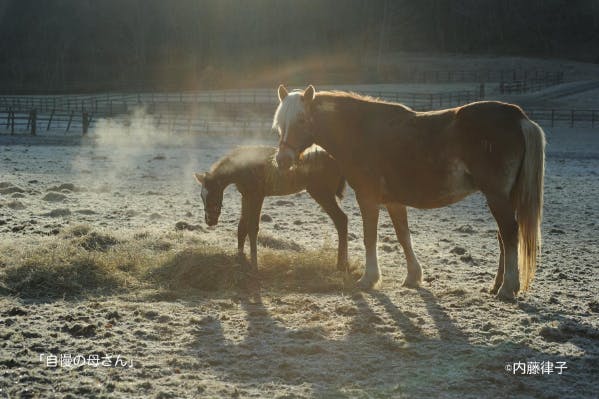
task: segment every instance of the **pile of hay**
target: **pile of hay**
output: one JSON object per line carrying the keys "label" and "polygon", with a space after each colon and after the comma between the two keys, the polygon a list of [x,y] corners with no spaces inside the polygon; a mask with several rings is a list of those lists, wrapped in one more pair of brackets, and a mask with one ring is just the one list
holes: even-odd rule
{"label": "pile of hay", "polygon": [[145,232],[126,235],[119,235],[80,224],[59,234],[28,245],[3,242],[0,246],[0,286],[11,294],[26,297],[68,297],[84,295],[122,293],[140,289],[154,289],[179,294],[194,294],[244,288],[250,283],[258,283],[261,287],[276,290],[303,292],[330,292],[350,289],[357,276],[356,265],[351,265],[352,275],[348,276],[336,269],[336,251],[331,248],[309,250],[261,248],[259,252],[259,271],[252,270],[247,260],[228,250],[199,240],[197,236],[189,239],[190,232],[151,233]]}

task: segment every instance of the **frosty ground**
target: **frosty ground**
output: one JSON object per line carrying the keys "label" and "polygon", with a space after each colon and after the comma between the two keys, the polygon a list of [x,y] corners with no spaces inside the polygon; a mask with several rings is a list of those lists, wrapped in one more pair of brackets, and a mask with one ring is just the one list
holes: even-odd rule
{"label": "frosty ground", "polygon": [[[548,140],[543,252],[538,273],[530,291],[513,303],[500,302],[488,293],[496,271],[499,253],[494,222],[480,194],[440,210],[409,210],[414,247],[425,272],[425,285],[417,290],[400,287],[406,272],[404,260],[386,212],[381,215],[378,247],[384,282],[379,290],[360,292],[351,284],[361,271],[363,260],[361,221],[353,193],[349,189],[341,205],[350,218],[350,255],[354,274],[348,277],[334,269],[336,233],[331,222],[306,193],[265,200],[259,251],[260,275],[248,275],[235,255],[240,199],[233,186],[226,190],[222,220],[215,230],[205,227],[199,191],[191,172],[207,169],[215,160],[236,145],[253,143],[276,145],[276,136],[209,135],[150,138],[115,136],[65,140],[0,137],[0,397],[359,397],[528,397],[535,398],[596,397],[599,371],[599,333],[597,208],[599,157],[599,135],[591,129],[546,128]],[[47,355],[121,356],[133,366],[48,367]],[[561,375],[517,375],[505,369],[517,362],[549,362],[566,364]]]}

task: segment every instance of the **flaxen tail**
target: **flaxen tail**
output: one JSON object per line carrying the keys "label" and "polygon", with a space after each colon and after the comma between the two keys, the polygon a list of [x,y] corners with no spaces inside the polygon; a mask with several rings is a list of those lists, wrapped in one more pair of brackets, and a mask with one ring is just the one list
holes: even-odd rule
{"label": "flaxen tail", "polygon": [[535,274],[537,259],[537,253],[541,247],[541,225],[543,208],[545,135],[541,127],[536,123],[528,119],[522,119],[521,127],[525,144],[525,152],[516,185],[512,193],[512,197],[514,202],[519,230],[519,239],[518,252],[520,276],[520,286],[523,291],[527,290]]}

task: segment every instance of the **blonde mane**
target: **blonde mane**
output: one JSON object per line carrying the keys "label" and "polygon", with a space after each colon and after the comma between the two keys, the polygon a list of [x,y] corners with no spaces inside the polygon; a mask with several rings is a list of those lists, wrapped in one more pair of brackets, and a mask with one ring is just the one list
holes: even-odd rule
{"label": "blonde mane", "polygon": [[[302,95],[303,91],[299,90],[294,90],[278,105],[273,118],[272,129],[277,130],[285,141],[286,130],[297,116],[305,112],[302,100]],[[334,104],[326,100],[335,100],[340,99],[353,100],[360,102],[383,104],[400,108],[407,111],[412,111],[412,109],[400,103],[393,102],[367,95],[360,94],[355,92],[349,92],[337,90],[326,90],[316,92],[316,96],[315,100],[320,107],[326,111],[334,110]]]}
{"label": "blonde mane", "polygon": [[277,130],[283,137],[285,139],[286,130],[291,124],[294,118],[295,118],[304,111],[304,109],[301,96],[303,92],[299,90],[295,90],[290,93],[287,96],[284,100],[280,102],[275,112],[273,120],[272,128]]}

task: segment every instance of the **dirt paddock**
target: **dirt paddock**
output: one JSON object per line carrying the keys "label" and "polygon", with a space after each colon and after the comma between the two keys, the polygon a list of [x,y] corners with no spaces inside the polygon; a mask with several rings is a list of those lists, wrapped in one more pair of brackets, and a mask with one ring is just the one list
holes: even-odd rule
{"label": "dirt paddock", "polygon": [[350,218],[351,277],[335,270],[336,231],[329,219],[306,193],[265,200],[261,225],[258,275],[246,274],[243,261],[235,256],[237,219],[240,212],[240,198],[233,186],[226,191],[220,224],[213,230],[205,227],[200,196],[191,172],[203,170],[236,144],[276,143],[276,138],[205,135],[193,137],[121,136],[110,133],[76,143],[0,136],[0,397],[282,397],[470,397],[595,398],[599,389],[598,210],[599,134],[589,129],[546,129],[548,141],[542,257],[532,288],[514,303],[500,302],[487,292],[495,275],[499,255],[495,224],[480,194],[452,206],[434,210],[409,210],[414,247],[425,272],[425,284],[418,290],[400,287],[407,270],[388,215],[381,214],[378,251],[384,279],[381,289],[363,293],[352,286],[363,265],[361,221],[353,193],[349,189],[341,205]]}

